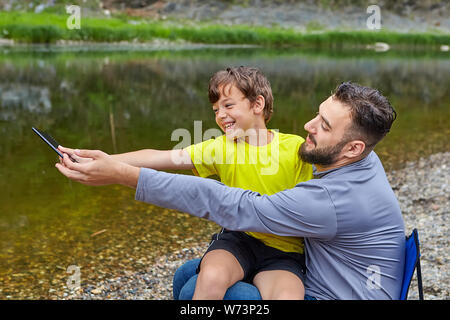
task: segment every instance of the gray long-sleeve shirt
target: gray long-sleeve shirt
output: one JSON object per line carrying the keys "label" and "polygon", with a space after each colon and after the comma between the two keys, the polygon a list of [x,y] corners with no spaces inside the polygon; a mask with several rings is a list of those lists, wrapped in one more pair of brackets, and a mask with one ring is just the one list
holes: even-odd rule
{"label": "gray long-sleeve shirt", "polygon": [[315,179],[300,183],[293,188],[269,196],[246,190],[228,187],[218,181],[191,176],[160,172],[150,169],[141,169],[135,199],[160,206],[179,210],[203,218],[211,220],[230,230],[251,231],[276,234],[283,236],[296,236],[305,237],[307,275],[305,285],[306,293],[319,299],[399,299],[405,256],[404,250],[405,238],[404,225],[398,202],[388,182],[382,165],[377,155],[373,151],[365,158],[352,164],[315,175]]}

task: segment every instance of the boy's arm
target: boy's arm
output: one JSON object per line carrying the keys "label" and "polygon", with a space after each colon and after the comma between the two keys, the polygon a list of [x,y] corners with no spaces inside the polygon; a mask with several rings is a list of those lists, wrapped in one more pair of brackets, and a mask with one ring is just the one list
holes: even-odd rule
{"label": "boy's arm", "polygon": [[157,170],[192,170],[194,167],[189,153],[185,149],[165,150],[144,149],[142,150],[131,152],[111,155],[111,159],[126,163],[133,166],[140,167],[151,168]]}
{"label": "boy's arm", "polygon": [[[194,167],[189,152],[183,149],[165,150],[144,149],[137,151],[110,155],[110,159],[128,164],[132,166],[150,168],[158,170],[192,170]],[[73,149],[60,146],[58,148],[64,153],[68,154],[81,162],[85,162],[89,160],[83,158],[79,158],[75,153]]]}

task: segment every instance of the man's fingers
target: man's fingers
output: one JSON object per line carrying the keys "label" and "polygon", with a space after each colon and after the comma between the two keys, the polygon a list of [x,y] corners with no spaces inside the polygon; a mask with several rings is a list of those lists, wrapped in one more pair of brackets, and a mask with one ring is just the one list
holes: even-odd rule
{"label": "man's fingers", "polygon": [[64,153],[67,153],[71,155],[74,153],[74,149],[64,147],[60,145],[59,144],[58,149]]}
{"label": "man's fingers", "polygon": [[87,158],[81,157],[77,155],[74,153],[69,155],[71,156],[70,157],[75,160],[75,161],[79,163],[83,163],[88,162],[94,160],[91,158]]}
{"label": "man's fingers", "polygon": [[108,155],[107,154],[99,150],[86,150],[88,149],[80,150],[76,149],[75,151],[74,149],[75,154],[81,157],[88,158],[98,159],[106,155]]}
{"label": "man's fingers", "polygon": [[64,156],[63,161],[63,165],[69,169],[83,173],[85,172],[85,168],[82,164],[78,163],[75,163],[70,159],[68,154],[66,153],[62,156]]}
{"label": "man's fingers", "polygon": [[58,145],[58,150],[61,151],[62,154],[68,154],[71,158],[75,158],[74,149],[64,147],[60,145]]}
{"label": "man's fingers", "polygon": [[59,144],[58,148],[61,152],[69,154],[70,157],[79,163],[83,163],[85,162],[92,161],[92,158],[85,158],[78,156],[75,152],[79,149],[73,149],[64,147],[60,145]]}
{"label": "man's fingers", "polygon": [[81,173],[80,172],[71,170],[63,165],[59,163],[56,163],[55,166],[63,175],[70,179],[75,180],[81,182],[83,181],[84,175]]}

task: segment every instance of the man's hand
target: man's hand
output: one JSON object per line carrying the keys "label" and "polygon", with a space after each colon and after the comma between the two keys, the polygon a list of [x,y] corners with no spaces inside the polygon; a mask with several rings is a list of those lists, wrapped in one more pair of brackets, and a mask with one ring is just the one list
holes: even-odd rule
{"label": "man's hand", "polygon": [[[60,172],[67,177],[83,184],[96,186],[112,184],[122,184],[136,189],[140,169],[111,159],[110,155],[98,150],[75,150],[64,148],[70,152],[64,152],[64,157],[61,162],[55,165]],[[68,156],[72,151],[79,163],[72,162]]]}
{"label": "man's hand", "polygon": [[[77,155],[76,155],[75,151],[78,149],[73,149],[64,147],[60,145],[58,147],[59,152],[60,150],[62,154],[67,153],[70,157],[71,158],[75,160],[79,163],[83,163],[88,162],[94,160],[91,158],[83,158]],[[60,158],[60,163],[63,164],[62,158]]]}

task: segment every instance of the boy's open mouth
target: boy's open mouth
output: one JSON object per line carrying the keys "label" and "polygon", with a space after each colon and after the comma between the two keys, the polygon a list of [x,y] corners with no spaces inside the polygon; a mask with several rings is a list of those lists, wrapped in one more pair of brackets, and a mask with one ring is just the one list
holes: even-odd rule
{"label": "boy's open mouth", "polygon": [[233,128],[234,128],[234,126],[235,122],[226,122],[228,123],[224,123],[224,127],[225,131],[229,130]]}

